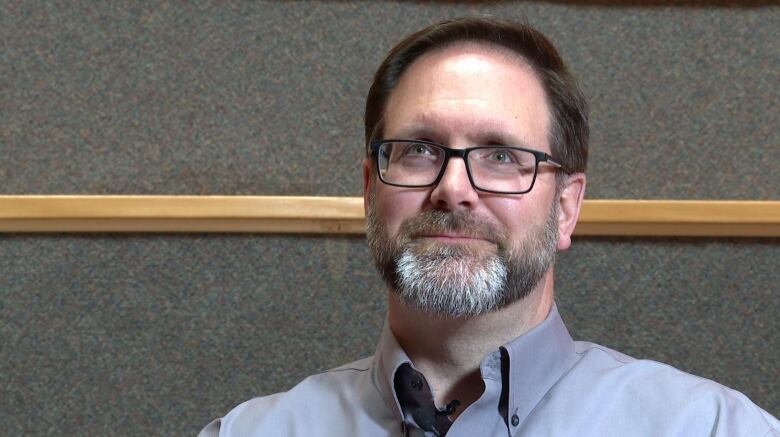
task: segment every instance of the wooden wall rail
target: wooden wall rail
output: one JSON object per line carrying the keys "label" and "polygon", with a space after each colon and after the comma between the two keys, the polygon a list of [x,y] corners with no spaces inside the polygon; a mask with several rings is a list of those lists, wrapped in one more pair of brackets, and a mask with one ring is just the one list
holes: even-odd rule
{"label": "wooden wall rail", "polygon": [[[0,232],[224,232],[360,234],[364,232],[363,199],[358,197],[215,196],[70,196],[0,195]],[[720,236],[780,237],[780,201],[596,200],[586,200],[576,231],[579,236]]]}

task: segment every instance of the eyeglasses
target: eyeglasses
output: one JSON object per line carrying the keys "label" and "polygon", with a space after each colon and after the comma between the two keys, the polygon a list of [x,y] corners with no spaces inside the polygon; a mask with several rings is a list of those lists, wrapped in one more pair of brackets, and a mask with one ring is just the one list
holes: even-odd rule
{"label": "eyeglasses", "polygon": [[484,146],[461,149],[454,149],[435,143],[419,140],[377,140],[370,144],[371,151],[375,159],[377,171],[382,182],[393,186],[414,188],[434,186],[441,180],[450,157],[458,157],[464,160],[471,185],[481,191],[502,194],[525,194],[533,188],[538,170],[539,163],[546,163],[558,169],[564,169],[563,165],[556,161],[547,153],[518,147]]}

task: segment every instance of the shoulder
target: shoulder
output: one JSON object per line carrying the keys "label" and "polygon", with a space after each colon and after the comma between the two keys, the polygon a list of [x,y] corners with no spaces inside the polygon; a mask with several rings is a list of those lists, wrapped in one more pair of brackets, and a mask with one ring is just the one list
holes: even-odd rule
{"label": "shoulder", "polygon": [[315,433],[312,428],[315,427],[321,431],[329,428],[335,431],[344,424],[359,420],[361,415],[376,414],[376,410],[382,410],[381,406],[384,401],[374,383],[372,369],[374,365],[374,358],[370,357],[317,374],[308,377],[288,391],[252,399],[240,404],[222,418],[214,421],[201,432],[201,436],[226,436],[239,435],[243,436],[266,435],[271,431],[284,431],[284,435],[328,435],[321,433]]}
{"label": "shoulder", "polygon": [[592,343],[582,342],[576,342],[576,350],[579,360],[575,367],[582,367],[584,371],[599,372],[599,379],[606,385],[621,383],[618,389],[636,391],[637,396],[644,394],[649,398],[677,399],[694,396],[698,399],[705,398],[717,398],[725,401],[734,398],[741,400],[749,400],[745,395],[711,380],[687,373],[670,365],[647,359],[636,359],[612,349]]}
{"label": "shoulder", "polygon": [[764,435],[771,430],[780,430],[780,422],[756,405],[744,394],[713,381],[684,372],[672,366],[652,360],[639,360],[600,345],[584,342],[576,342],[577,361],[571,371],[572,379],[586,397],[602,404],[604,412],[633,418],[634,423],[643,423],[664,428],[707,431],[714,435]]}

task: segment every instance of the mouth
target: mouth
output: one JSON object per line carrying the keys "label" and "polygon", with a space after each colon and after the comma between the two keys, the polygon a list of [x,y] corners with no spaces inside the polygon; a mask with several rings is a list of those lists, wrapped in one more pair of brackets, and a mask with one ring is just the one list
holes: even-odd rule
{"label": "mouth", "polygon": [[413,237],[416,239],[425,239],[447,244],[467,244],[482,243],[493,244],[492,242],[484,238],[477,236],[465,234],[451,233],[432,233],[428,234],[423,234]]}

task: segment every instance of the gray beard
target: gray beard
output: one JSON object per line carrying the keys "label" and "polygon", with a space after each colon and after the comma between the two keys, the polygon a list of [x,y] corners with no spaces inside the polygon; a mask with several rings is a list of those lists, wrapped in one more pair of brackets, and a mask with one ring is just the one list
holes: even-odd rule
{"label": "gray beard", "polygon": [[[516,247],[505,233],[492,224],[465,212],[427,211],[402,222],[397,239],[390,238],[375,209],[375,194],[371,191],[368,212],[367,239],[378,269],[384,280],[406,305],[427,313],[457,317],[469,317],[496,311],[524,298],[538,285],[555,259],[557,240],[557,208],[553,205],[545,223],[529,230],[528,237]],[[439,231],[455,232],[485,239],[496,244],[495,252],[469,246],[439,244],[426,240],[415,240],[416,236]]]}

